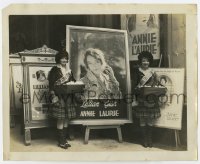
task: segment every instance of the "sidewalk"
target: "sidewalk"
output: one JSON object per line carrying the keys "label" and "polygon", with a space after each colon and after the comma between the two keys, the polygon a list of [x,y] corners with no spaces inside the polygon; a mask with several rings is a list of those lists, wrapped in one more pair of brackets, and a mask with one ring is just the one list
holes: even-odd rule
{"label": "sidewalk", "polygon": [[140,143],[140,137],[138,134],[128,135],[123,133],[123,142],[119,144],[116,129],[96,130],[92,130],[90,134],[89,144],[84,144],[84,127],[75,127],[75,139],[69,142],[72,147],[66,150],[59,148],[57,145],[55,130],[56,129],[50,128],[36,129],[32,130],[31,135],[32,138],[30,146],[24,146],[24,136],[20,134],[20,127],[18,124],[15,128],[11,128],[11,138],[10,143],[12,152],[63,152],[67,151],[74,152],[85,152],[90,151],[94,152],[105,151],[109,152],[118,151],[177,151],[175,150],[183,151],[187,149],[183,146],[176,149],[175,145],[166,145],[154,141],[154,148],[144,148]]}

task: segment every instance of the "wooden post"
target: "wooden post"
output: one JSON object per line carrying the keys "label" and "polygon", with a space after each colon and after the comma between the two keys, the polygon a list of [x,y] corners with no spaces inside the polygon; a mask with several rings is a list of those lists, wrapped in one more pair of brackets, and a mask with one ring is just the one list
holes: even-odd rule
{"label": "wooden post", "polygon": [[122,136],[121,129],[120,125],[97,125],[93,126],[91,125],[87,125],[86,127],[85,134],[85,138],[84,143],[87,144],[88,144],[90,130],[93,129],[103,129],[116,128],[117,129],[118,137],[120,143],[123,142]]}
{"label": "wooden post", "polygon": [[160,57],[159,66],[158,67],[160,68],[162,61],[162,53]]}
{"label": "wooden post", "polygon": [[176,144],[176,148],[178,148],[181,143],[180,144],[180,140],[179,131],[178,130],[174,130],[175,132],[175,138]]}

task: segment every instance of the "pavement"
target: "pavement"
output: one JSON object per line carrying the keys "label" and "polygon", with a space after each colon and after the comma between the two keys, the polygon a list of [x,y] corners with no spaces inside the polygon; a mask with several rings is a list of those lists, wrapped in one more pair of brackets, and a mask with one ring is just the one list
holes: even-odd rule
{"label": "pavement", "polygon": [[[63,152],[67,151],[74,152],[105,152],[128,151],[178,151],[183,151],[187,150],[186,146],[180,145],[177,149],[173,141],[169,143],[162,140],[165,140],[165,138],[160,136],[154,139],[154,148],[144,148],[141,144],[141,138],[137,130],[130,130],[133,128],[127,127],[122,128],[123,142],[121,143],[118,142],[117,129],[105,129],[91,130],[88,144],[84,144],[84,136],[85,128],[82,126],[78,126],[74,127],[74,139],[69,141],[72,147],[71,147],[66,150],[62,149],[57,146],[56,136],[56,132],[55,128],[51,128],[31,129],[31,145],[27,146],[24,145],[24,136],[20,132],[20,128],[19,124],[14,127],[10,129],[10,151],[13,152]],[[171,137],[167,136],[167,140]],[[157,139],[161,137],[163,139]]]}

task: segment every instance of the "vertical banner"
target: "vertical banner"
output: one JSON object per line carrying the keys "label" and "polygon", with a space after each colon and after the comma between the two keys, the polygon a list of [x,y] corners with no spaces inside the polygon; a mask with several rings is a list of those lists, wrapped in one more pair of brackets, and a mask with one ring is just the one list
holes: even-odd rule
{"label": "vertical banner", "polygon": [[16,111],[13,112],[19,113],[18,112],[18,110],[22,109],[22,91],[23,85],[22,78],[23,80],[22,75],[22,66],[20,65],[12,65],[10,69],[11,69],[11,77],[12,75],[11,79],[12,87],[13,91],[12,91],[14,95],[13,99],[14,103],[13,101],[14,104],[13,104]]}
{"label": "vertical banner", "polygon": [[155,122],[155,126],[166,128],[181,130],[182,118],[182,112],[183,104],[186,100],[186,95],[184,95],[184,69],[172,69],[160,68],[156,68],[154,69],[158,76],[158,78],[161,84],[167,88],[167,92],[165,96],[161,97],[159,97],[160,107],[161,113],[161,117]]}
{"label": "vertical banner", "polygon": [[138,54],[142,51],[150,51],[155,59],[159,59],[160,57],[160,34],[159,30],[160,26],[159,21],[159,15],[157,14],[138,14],[136,15],[121,15],[121,29],[127,30],[128,34],[129,50],[129,59],[132,60],[137,60],[138,58],[137,59]]}
{"label": "vertical banner", "polygon": [[29,90],[31,102],[31,106],[32,120],[45,120],[47,117],[48,103],[49,103],[48,99],[49,89],[49,83],[47,78],[49,72],[52,67],[44,67],[34,66],[30,66],[29,69],[29,82],[30,82],[29,86]]}

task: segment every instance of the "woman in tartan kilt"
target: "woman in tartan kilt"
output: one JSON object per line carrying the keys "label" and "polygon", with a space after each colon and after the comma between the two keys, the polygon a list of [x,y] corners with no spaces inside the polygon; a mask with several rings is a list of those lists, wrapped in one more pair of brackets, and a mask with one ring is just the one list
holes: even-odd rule
{"label": "woman in tartan kilt", "polygon": [[143,146],[146,147],[152,147],[152,127],[155,120],[161,116],[160,112],[158,95],[151,94],[144,96],[141,92],[141,88],[145,86],[146,87],[151,87],[158,86],[159,84],[157,76],[155,72],[150,68],[149,67],[150,65],[153,61],[153,57],[151,53],[147,51],[142,51],[138,56],[139,68],[135,71],[134,75],[134,82],[133,86],[136,97],[136,99],[138,103],[138,105],[133,108],[136,116],[140,121],[140,126],[142,134],[143,140]]}
{"label": "woman in tartan kilt", "polygon": [[72,72],[69,68],[67,63],[69,59],[68,54],[66,51],[64,51],[57,54],[55,59],[57,64],[56,66],[52,67],[52,68],[49,73],[48,79],[49,81],[50,101],[50,106],[48,114],[50,118],[52,118],[57,119],[57,123],[58,141],[58,146],[65,149],[72,146],[67,142],[66,137],[66,133],[68,125],[69,120],[75,118],[76,114],[75,107],[73,100],[73,97],[70,95],[62,95],[58,93],[55,92],[55,85],[61,85],[68,82],[72,81],[76,81],[73,76]]}

